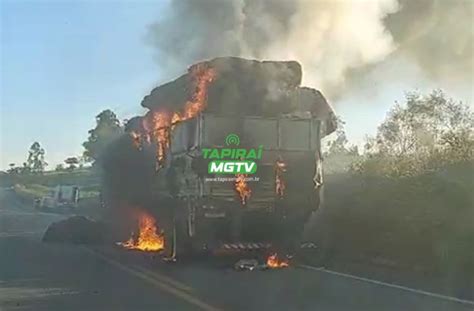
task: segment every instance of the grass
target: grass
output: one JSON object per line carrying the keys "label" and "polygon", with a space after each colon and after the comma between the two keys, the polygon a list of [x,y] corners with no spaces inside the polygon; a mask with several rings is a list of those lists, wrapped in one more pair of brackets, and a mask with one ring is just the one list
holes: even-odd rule
{"label": "grass", "polygon": [[14,190],[21,198],[31,200],[45,196],[49,194],[52,189],[48,187],[41,185],[37,184],[27,185],[27,186],[19,184],[15,184],[17,185],[14,185]]}
{"label": "grass", "polygon": [[51,193],[57,185],[78,185],[81,191],[80,197],[83,199],[98,198],[100,191],[100,182],[98,174],[89,168],[72,171],[48,171],[42,174],[2,174],[0,177],[0,184],[3,186],[13,186],[15,191],[21,199],[31,201],[37,198],[44,197]]}
{"label": "grass", "polygon": [[29,185],[40,184],[49,187],[54,187],[58,185],[77,185],[83,187],[91,187],[91,185],[97,185],[101,182],[98,175],[93,169],[81,169],[83,170],[67,171],[62,171],[58,172],[54,171],[49,171],[42,174],[2,174],[0,177],[0,184],[3,186],[12,186],[16,184]]}
{"label": "grass", "polygon": [[[19,197],[23,200],[29,201],[33,201],[34,199],[44,197],[49,195],[53,190],[54,192],[54,187],[49,187],[39,184],[30,184],[26,185],[16,184],[14,186],[14,190]],[[99,193],[98,186],[90,186],[84,190],[80,187],[81,192],[80,193],[80,199],[93,199],[99,197]]]}

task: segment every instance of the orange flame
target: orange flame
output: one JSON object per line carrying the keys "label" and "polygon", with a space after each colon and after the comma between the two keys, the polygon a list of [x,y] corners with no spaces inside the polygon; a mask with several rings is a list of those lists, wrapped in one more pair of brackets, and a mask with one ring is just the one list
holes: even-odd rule
{"label": "orange flame", "polygon": [[274,253],[267,258],[267,262],[266,263],[268,267],[273,268],[282,268],[290,266],[288,260],[285,259],[285,260],[280,259],[276,253]]}
{"label": "orange flame", "polygon": [[246,204],[251,195],[251,190],[246,180],[245,181],[246,175],[244,174],[237,174],[236,177],[235,185],[235,189],[239,196],[240,196],[241,202],[244,206]]}
{"label": "orange flame", "polygon": [[164,249],[164,236],[163,232],[157,234],[156,220],[152,216],[145,212],[141,212],[138,219],[139,226],[139,230],[138,239],[133,238],[133,234],[128,241],[117,243],[125,248],[130,249],[145,251],[158,251]]}
{"label": "orange flame", "polygon": [[[207,95],[209,84],[214,81],[216,74],[215,70],[204,65],[200,66],[195,66],[191,68],[191,75],[194,80],[195,88],[190,100],[186,102],[182,113],[178,112],[171,113],[163,110],[157,111],[150,111],[144,118],[144,125],[146,141],[150,142],[152,139],[156,144],[156,169],[163,167],[166,154],[170,146],[171,133],[177,123],[196,117],[202,111],[207,107]],[[136,142],[135,134],[131,134],[134,141],[134,146],[140,146]]]}
{"label": "orange flame", "polygon": [[163,165],[167,150],[169,149],[170,143],[170,136],[171,116],[166,112],[162,111],[160,112],[153,112],[151,115],[152,138],[153,137],[156,144],[156,169],[158,169],[163,166]]}
{"label": "orange flame", "polygon": [[277,195],[281,198],[283,197],[286,187],[285,180],[284,182],[283,175],[287,170],[286,167],[286,163],[280,158],[276,160],[275,167],[275,191]]}
{"label": "orange flame", "polygon": [[191,100],[186,103],[184,109],[184,120],[186,120],[195,117],[197,114],[205,109],[207,104],[208,90],[209,84],[215,80],[216,76],[216,71],[213,69],[208,67],[203,64],[201,64],[191,68],[191,74],[195,80],[195,90],[191,98]]}
{"label": "orange flame", "polygon": [[175,112],[172,117],[171,120],[171,131],[175,128],[176,124],[182,121],[183,121],[183,119],[179,113],[177,112]]}

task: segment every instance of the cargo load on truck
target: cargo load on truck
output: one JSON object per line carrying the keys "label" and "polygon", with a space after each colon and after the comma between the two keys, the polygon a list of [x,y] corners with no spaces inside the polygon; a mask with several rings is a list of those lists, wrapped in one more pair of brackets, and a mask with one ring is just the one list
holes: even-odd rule
{"label": "cargo load on truck", "polygon": [[214,79],[206,88],[205,112],[222,115],[239,116],[278,116],[284,114],[300,114],[309,113],[314,118],[328,122],[326,135],[335,130],[334,112],[325,98],[318,90],[312,88],[300,86],[302,79],[302,67],[297,61],[264,61],[250,60],[234,57],[223,57],[199,63],[189,67],[188,72],[175,80],[155,88],[142,100],[141,105],[151,111],[165,110],[174,112],[185,109],[186,103],[192,102],[201,81],[195,77],[201,72],[212,71]]}

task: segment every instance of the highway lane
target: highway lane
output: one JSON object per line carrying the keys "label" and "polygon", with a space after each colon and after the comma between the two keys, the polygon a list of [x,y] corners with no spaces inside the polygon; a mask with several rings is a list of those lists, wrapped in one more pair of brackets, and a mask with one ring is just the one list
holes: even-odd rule
{"label": "highway lane", "polygon": [[15,200],[11,192],[3,189],[0,193],[0,310],[146,310],[195,310],[194,306],[164,291],[159,290],[133,275],[122,271],[102,260],[95,254],[77,245],[46,244],[41,242],[41,237],[48,224],[68,216],[34,212],[31,208],[22,206]]}
{"label": "highway lane", "polygon": [[[461,302],[363,280],[329,273],[309,267],[293,267],[281,270],[250,272],[236,272],[231,269],[231,263],[220,259],[171,264],[162,262],[157,256],[131,251],[126,251],[114,246],[87,246],[48,244],[40,242],[41,234],[47,224],[65,216],[22,210],[21,206],[13,205],[9,208],[2,199],[0,207],[0,249],[0,310],[296,310],[474,310],[474,303]],[[28,223],[34,224],[33,229]],[[15,225],[9,224],[14,220]]]}
{"label": "highway lane", "polygon": [[196,262],[191,264],[175,265],[166,265],[147,256],[140,256],[135,253],[126,253],[118,249],[111,248],[94,250],[109,260],[115,261],[127,266],[144,269],[160,276],[171,279],[186,288],[192,288],[194,293],[206,301],[212,301],[217,305],[229,310],[472,310],[474,306],[471,302],[460,303],[451,300],[430,295],[422,294],[416,290],[408,290],[375,283],[364,280],[339,276],[310,267],[292,267],[288,269],[253,272],[239,272],[232,270],[230,264],[222,264],[219,260]]}

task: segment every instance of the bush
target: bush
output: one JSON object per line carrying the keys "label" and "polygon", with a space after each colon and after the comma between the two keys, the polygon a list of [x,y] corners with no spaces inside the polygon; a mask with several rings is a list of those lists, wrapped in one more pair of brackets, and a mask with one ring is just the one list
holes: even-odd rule
{"label": "bush", "polygon": [[[414,93],[407,95],[407,101],[404,106],[400,105],[395,106],[380,126],[376,137],[368,140],[365,153],[354,157],[349,172],[326,176],[325,197],[326,227],[329,232],[330,246],[345,258],[356,259],[368,259],[385,258],[399,266],[409,268],[418,267],[442,274],[454,284],[470,282],[465,288],[473,287],[471,277],[474,273],[474,227],[471,222],[474,217],[474,157],[473,116],[468,107],[445,97],[442,92],[436,91],[424,97]],[[334,157],[325,162],[331,164]]]}

